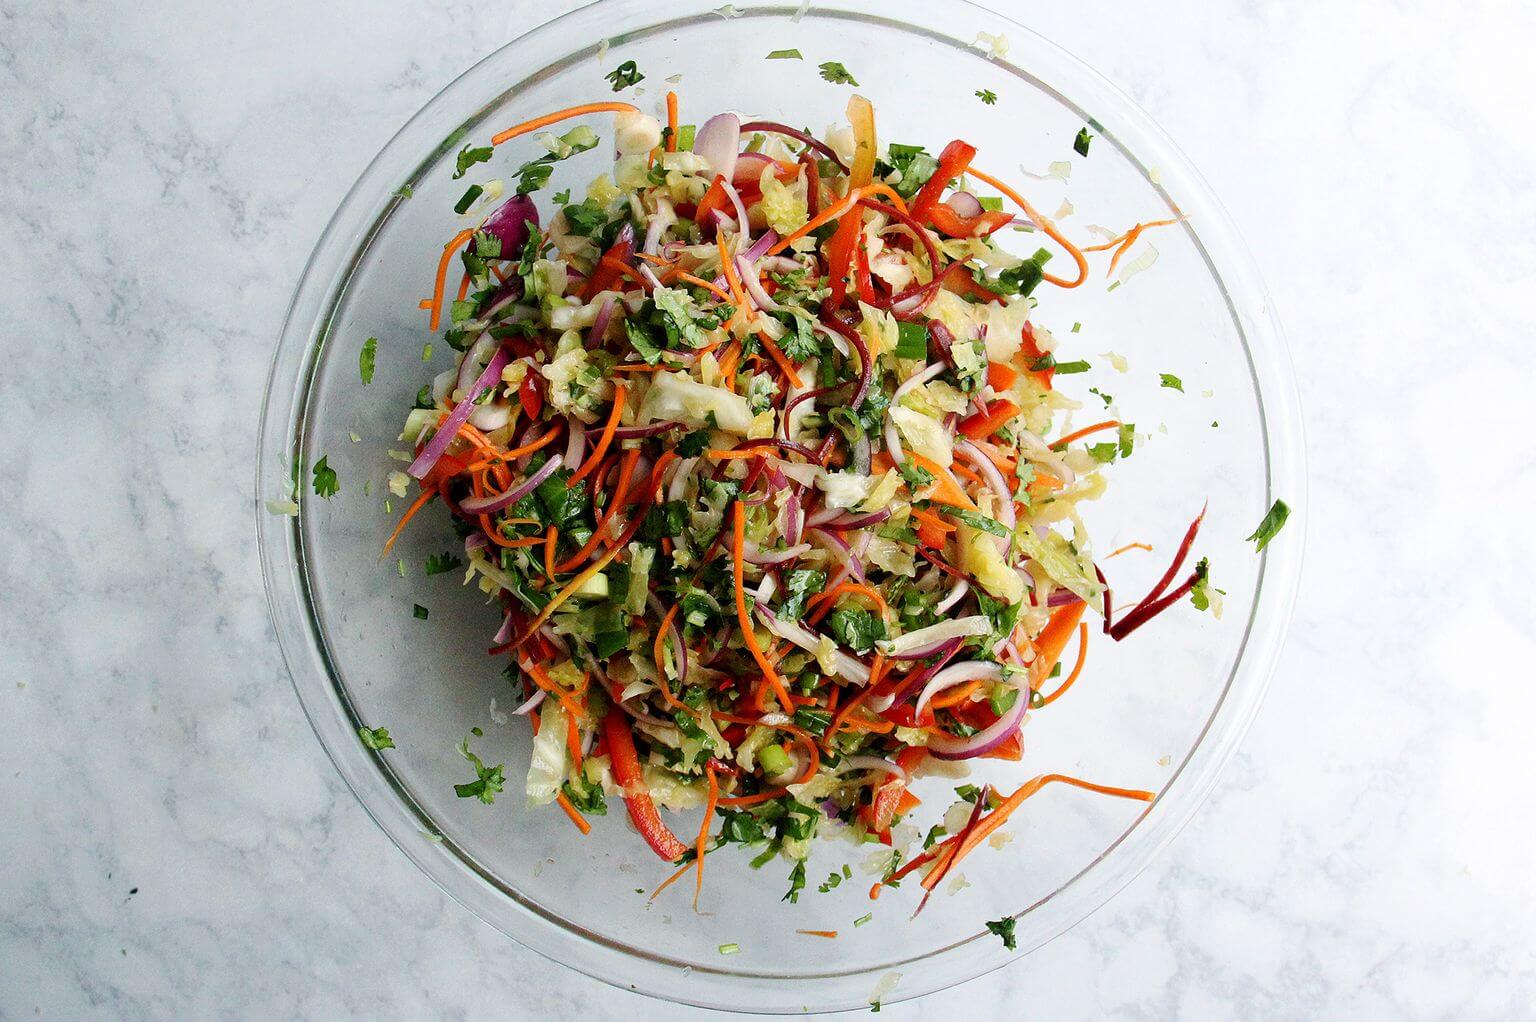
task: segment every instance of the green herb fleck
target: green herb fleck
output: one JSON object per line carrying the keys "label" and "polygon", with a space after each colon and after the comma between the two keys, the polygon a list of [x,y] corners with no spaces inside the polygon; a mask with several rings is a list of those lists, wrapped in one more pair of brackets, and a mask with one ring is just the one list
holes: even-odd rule
{"label": "green herb fleck", "polygon": [[988,930],[1001,938],[1005,949],[1010,950],[1017,950],[1016,933],[1016,919],[1012,917],[1006,917],[999,920],[986,922],[986,926]]}
{"label": "green herb fleck", "polygon": [[856,928],[864,925],[872,920],[872,913],[867,913],[854,921],[853,924]]}
{"label": "green herb fleck", "polygon": [[616,69],[605,76],[612,86],[612,91],[619,92],[625,88],[633,86],[644,80],[645,75],[638,71],[637,63],[631,59],[620,64]]}
{"label": "green herb fleck", "polygon": [[727,943],[719,945],[718,950],[720,955],[731,955],[739,953],[741,949],[738,943]]}
{"label": "green herb fleck", "polygon": [[1086,126],[1079,130],[1074,140],[1073,147],[1075,152],[1082,156],[1086,157],[1089,153],[1090,142],[1092,138]]}
{"label": "green herb fleck", "polygon": [[377,345],[378,343],[376,337],[369,337],[365,342],[359,354],[359,365],[361,381],[365,386],[371,384],[375,374]]}
{"label": "green herb fleck", "polygon": [[1077,360],[1069,362],[1057,362],[1055,365],[1055,370],[1058,374],[1065,375],[1085,373],[1091,370],[1091,364],[1084,360]]}
{"label": "green herb fleck", "polygon": [[1262,551],[1280,531],[1286,523],[1290,513],[1290,509],[1284,501],[1277,499],[1266,514],[1257,529],[1246,539],[1257,542],[1256,552]]}
{"label": "green herb fleck", "polygon": [[312,472],[313,478],[313,491],[319,496],[328,500],[339,491],[339,482],[336,472],[328,466],[326,457],[322,456],[313,466]]}
{"label": "green herb fleck", "polygon": [[[464,784],[454,784],[454,790],[458,797],[465,798],[474,797],[487,804],[493,803],[495,795],[503,790],[504,784],[503,764],[499,764],[494,767],[487,767],[478,756],[469,749],[470,738],[466,737],[458,746],[459,753],[476,769],[477,779]],[[471,728],[471,734],[477,736],[482,733],[479,728]]]}
{"label": "green herb fleck", "polygon": [[358,734],[363,743],[369,750],[376,751],[396,747],[387,728],[376,728],[358,727]]}
{"label": "green herb fleck", "polygon": [[450,572],[462,566],[463,562],[460,558],[450,551],[439,555],[429,555],[425,562],[425,575],[430,576]]}
{"label": "green herb fleck", "polygon": [[795,48],[774,50],[768,53],[765,59],[775,60],[778,59],[794,59],[799,60],[804,59],[801,51]]}
{"label": "green herb fleck", "polygon": [[485,147],[473,148],[467,146],[458,153],[456,160],[456,169],[453,175],[454,180],[461,179],[467,172],[470,167],[476,164],[489,161],[494,153],[493,147]]}
{"label": "green herb fleck", "polygon": [[983,89],[975,91],[974,95],[987,105],[995,105],[997,101],[997,96],[995,92],[989,89]]}
{"label": "green herb fleck", "polygon": [[823,79],[833,84],[846,84],[859,88],[859,84],[840,62],[828,61],[819,65],[820,74]]}
{"label": "green herb fleck", "polygon": [[1181,380],[1178,376],[1167,373],[1159,373],[1162,388],[1173,389],[1183,393],[1183,385]]}
{"label": "green herb fleck", "polygon": [[427,620],[429,616],[429,609],[419,604],[413,604],[413,617],[418,620]]}
{"label": "green herb fleck", "polygon": [[485,191],[480,184],[472,184],[454,206],[454,211],[458,214],[464,214],[474,202]]}

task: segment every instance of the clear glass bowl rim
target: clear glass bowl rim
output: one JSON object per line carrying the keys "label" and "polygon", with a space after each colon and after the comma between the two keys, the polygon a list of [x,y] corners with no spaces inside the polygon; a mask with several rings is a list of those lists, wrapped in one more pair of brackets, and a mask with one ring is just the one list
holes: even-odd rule
{"label": "clear glass bowl rim", "polygon": [[[596,44],[572,48],[567,40],[608,38],[680,27],[719,15],[707,0],[684,0],[646,11],[634,0],[598,0],[527,32],[484,58],[444,88],[401,128],[352,186],[318,241],[296,289],[274,354],[263,400],[256,464],[255,515],[264,582],[276,636],[304,711],[331,760],[370,815],[410,859],[449,895],[520,943],[552,959],[616,986],[703,1007],[769,1012],[868,1008],[860,998],[826,999],[816,987],[820,978],[781,978],[784,994],[764,997],[763,974],[699,968],[679,983],[677,966],[533,909],[447,843],[422,840],[432,823],[404,798],[398,782],[355,740],[358,721],[339,687],[316,623],[303,558],[302,519],[271,515],[266,502],[284,497],[290,459],[303,448],[309,388],[320,362],[332,313],[358,260],[388,213],[389,197],[401,182],[399,154],[423,153],[406,179],[435,162],[447,146],[441,128],[463,97],[484,96],[483,110],[523,84],[497,85],[499,66],[515,53],[565,55],[529,61],[536,75],[593,54]],[[1191,231],[1224,295],[1246,352],[1259,402],[1271,500],[1282,493],[1293,510],[1286,543],[1266,548],[1242,654],[1199,739],[1152,807],[1070,881],[1025,912],[1033,924],[1018,957],[1041,946],[1095,911],[1150,863],[1200,807],[1253,719],[1276,664],[1295,598],[1303,556],[1306,480],[1300,403],[1281,329],[1255,264],[1229,216],[1196,169],[1142,109],[1087,65],[1004,14],[965,0],[936,5],[918,0],[883,0],[877,15],[848,0],[814,5],[813,15],[877,22],[961,47],[969,44],[953,27],[1002,29],[1052,66],[1028,71],[993,57],[1008,70],[1080,111],[1091,101],[1102,138],[1148,175],[1153,165],[1199,227]],[[885,999],[888,1004],[941,990],[1001,966],[994,958],[967,957],[964,944],[931,951]],[[789,16],[797,5],[743,7],[743,18]],[[1075,95],[1065,97],[1046,83],[1070,78]],[[866,990],[882,970],[868,970]]]}

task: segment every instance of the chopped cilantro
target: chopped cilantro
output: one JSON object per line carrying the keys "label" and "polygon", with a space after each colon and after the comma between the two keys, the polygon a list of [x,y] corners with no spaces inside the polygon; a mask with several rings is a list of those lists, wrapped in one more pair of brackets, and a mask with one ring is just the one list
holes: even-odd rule
{"label": "chopped cilantro", "polygon": [[427,620],[429,617],[429,609],[419,604],[414,604],[412,613],[414,618],[418,620]]}
{"label": "chopped cilantro", "polygon": [[881,618],[867,611],[846,605],[833,611],[826,620],[826,631],[840,643],[861,654],[873,649],[876,641],[886,637],[886,630]]}
{"label": "chopped cilantro", "polygon": [[1257,542],[1256,552],[1262,551],[1284,526],[1290,513],[1290,509],[1284,501],[1277,499],[1266,514],[1255,532],[1246,539]]}
{"label": "chopped cilantro", "polygon": [[1077,360],[1069,362],[1056,362],[1054,366],[1056,372],[1062,375],[1077,374],[1090,371],[1091,367],[1090,363],[1084,360]]}
{"label": "chopped cilantro", "polygon": [[811,596],[821,592],[825,586],[827,575],[825,571],[813,569],[794,569],[784,574],[784,582],[788,596],[778,610],[778,616],[790,621],[798,621],[804,614],[806,602]]}
{"label": "chopped cilantro", "polygon": [[472,165],[489,161],[494,153],[493,147],[483,147],[473,148],[466,146],[458,154],[456,160],[456,169],[453,175],[454,180],[461,179]]}
{"label": "chopped cilantro", "polygon": [[369,750],[376,751],[396,747],[387,728],[376,728],[372,729],[365,727],[358,727],[358,734],[363,743]]}
{"label": "chopped cilantro", "polygon": [[709,446],[711,435],[710,431],[706,429],[700,429],[687,434],[676,444],[675,450],[678,458],[690,458],[700,456]]}
{"label": "chopped cilantro", "polygon": [[329,499],[339,491],[339,482],[336,472],[328,466],[326,457],[322,456],[312,467],[314,493],[322,498]]}
{"label": "chopped cilantro", "polygon": [[804,58],[799,49],[791,48],[775,50],[768,53],[765,59],[775,60],[776,59],[794,59],[799,60]]}
{"label": "chopped cilantro", "polygon": [[1017,949],[1016,934],[1016,919],[1012,917],[1006,917],[999,920],[986,922],[986,926],[989,931],[1000,937],[1005,948],[1010,951]]}
{"label": "chopped cilantro", "polygon": [[[476,769],[477,778],[471,782],[453,785],[456,795],[461,798],[474,797],[487,804],[493,803],[495,795],[503,790],[504,784],[503,764],[499,764],[494,767],[487,767],[478,756],[469,749],[470,738],[466,737],[458,746],[459,753]],[[477,736],[481,734],[480,728],[473,728],[471,733]]]}
{"label": "chopped cilantro", "polygon": [[804,889],[806,880],[805,875],[806,871],[804,861],[797,862],[790,875],[790,888],[780,901],[788,901],[793,904],[798,902],[800,892]]}
{"label": "chopped cilantro", "polygon": [[631,59],[622,63],[613,71],[604,76],[612,84],[612,91],[619,92],[625,88],[633,86],[644,80],[645,75],[638,71],[637,63]]}
{"label": "chopped cilantro", "polygon": [[1086,126],[1079,130],[1074,140],[1073,148],[1075,152],[1082,156],[1086,157],[1089,153],[1090,142],[1092,138]]}
{"label": "chopped cilantro", "polygon": [[359,354],[359,365],[361,381],[365,386],[371,384],[375,374],[377,343],[376,337],[369,337],[365,342]]}
{"label": "chopped cilantro", "polygon": [[839,886],[844,878],[842,874],[838,872],[831,872],[827,880],[818,886],[818,893],[827,893]]}
{"label": "chopped cilantro", "polygon": [[1183,389],[1182,382],[1178,376],[1167,373],[1160,373],[1161,387],[1176,390],[1182,393]]}
{"label": "chopped cilantro", "polygon": [[426,558],[425,567],[425,575],[430,576],[450,572],[462,566],[463,562],[460,558],[450,551],[439,555],[430,555]]}
{"label": "chopped cilantro", "polygon": [[997,101],[997,95],[993,90],[987,89],[976,90],[974,95],[987,105],[995,105]]}
{"label": "chopped cilantro", "polygon": [[840,62],[829,61],[819,64],[820,75],[823,79],[834,84],[846,84],[859,88],[859,84]]}

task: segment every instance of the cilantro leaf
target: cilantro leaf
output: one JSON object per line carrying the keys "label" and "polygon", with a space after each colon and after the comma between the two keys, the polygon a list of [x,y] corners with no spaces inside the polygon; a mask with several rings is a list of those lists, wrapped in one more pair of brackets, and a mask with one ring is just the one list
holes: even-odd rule
{"label": "cilantro leaf", "polygon": [[1290,509],[1284,501],[1277,499],[1271,507],[1253,534],[1246,538],[1250,541],[1257,541],[1256,552],[1262,551],[1284,526],[1290,514]]}
{"label": "cilantro leaf", "polygon": [[1182,382],[1178,376],[1167,373],[1159,373],[1161,388],[1173,389],[1183,393],[1183,388]]}
{"label": "cilantro leaf", "polygon": [[989,89],[983,89],[975,91],[974,95],[987,105],[995,105],[997,101],[997,96],[995,92]]}
{"label": "cilantro leaf", "polygon": [[999,920],[986,922],[986,926],[989,931],[1000,937],[1005,948],[1011,951],[1017,949],[1016,934],[1016,919],[1012,917],[1006,917]]}
{"label": "cilantro leaf", "polygon": [[628,60],[618,65],[616,69],[603,77],[611,83],[613,92],[621,92],[624,88],[633,86],[644,80],[646,76],[639,71],[636,62],[632,60]]}
{"label": "cilantro leaf", "polygon": [[479,163],[487,162],[492,158],[494,151],[493,147],[482,147],[474,148],[466,146],[457,154],[456,163],[456,169],[453,175],[454,180],[461,179],[467,172],[470,167]]}
{"label": "cilantro leaf", "polygon": [[450,551],[439,555],[430,555],[426,558],[425,567],[425,575],[430,576],[450,572],[462,566],[462,560]]}
{"label": "cilantro leaf", "polygon": [[326,457],[322,456],[312,467],[314,493],[322,498],[329,499],[339,491],[339,482],[336,472],[328,466]]}
{"label": "cilantro leaf", "polygon": [[603,205],[591,199],[587,199],[579,205],[566,205],[563,211],[570,233],[593,238],[608,221],[607,212]]}
{"label": "cilantro leaf", "polygon": [[371,729],[365,726],[358,728],[357,732],[364,745],[370,750],[375,751],[396,747],[387,728],[377,728]]}
{"label": "cilantro leaf", "polygon": [[825,586],[827,575],[825,571],[813,569],[794,569],[784,574],[784,583],[789,596],[776,612],[780,617],[792,621],[797,621],[803,616],[806,603],[810,597],[821,592]]}
{"label": "cilantro leaf", "polygon": [[[470,738],[466,737],[458,746],[459,753],[475,768],[477,776],[475,780],[467,783],[454,785],[455,794],[461,798],[474,797],[487,804],[492,804],[496,794],[502,792],[504,785],[504,764],[499,764],[494,767],[487,767],[479,757],[469,749]],[[480,734],[480,728],[473,728],[472,734]]]}
{"label": "cilantro leaf", "polygon": [[679,458],[687,458],[698,457],[708,448],[711,438],[709,430],[701,429],[685,435],[676,445],[675,450]]}
{"label": "cilantro leaf", "polygon": [[867,611],[850,606],[837,608],[826,620],[826,629],[837,641],[861,654],[873,649],[876,641],[886,638],[886,629],[881,618]]}
{"label": "cilantro leaf", "polygon": [[1073,149],[1080,155],[1086,157],[1089,153],[1089,148],[1092,137],[1085,126],[1079,130],[1074,140]]}
{"label": "cilantro leaf", "polygon": [[819,64],[820,76],[831,84],[846,84],[859,88],[859,84],[840,62],[829,61]]}
{"label": "cilantro leaf", "polygon": [[361,381],[365,386],[371,384],[375,374],[377,343],[376,337],[369,337],[365,342],[359,354],[359,365]]}

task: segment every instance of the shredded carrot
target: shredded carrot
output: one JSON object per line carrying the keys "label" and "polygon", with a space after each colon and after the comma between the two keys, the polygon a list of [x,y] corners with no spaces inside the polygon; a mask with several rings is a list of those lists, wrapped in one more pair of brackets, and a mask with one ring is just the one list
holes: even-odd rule
{"label": "shredded carrot", "polygon": [[720,373],[726,387],[734,393],[735,387],[735,374],[741,351],[739,343],[733,339],[728,347],[724,356],[719,361]]}
{"label": "shredded carrot", "polygon": [[1102,244],[1084,247],[1083,252],[1096,252],[1114,248],[1115,252],[1108,267],[1107,275],[1112,275],[1120,259],[1139,237],[1144,230],[1155,227],[1174,225],[1182,221],[1181,217],[1142,223],[1138,223],[1125,233]]}
{"label": "shredded carrot", "polygon": [[733,302],[732,295],[711,282],[686,272],[678,272],[678,278],[708,290],[721,300],[727,302]]}
{"label": "shredded carrot", "polygon": [[441,315],[446,277],[449,265],[456,251],[469,242],[474,232],[470,229],[465,229],[456,234],[445,246],[439,262],[430,308],[429,331],[438,331]]}
{"label": "shredded carrot", "polygon": [[723,272],[735,301],[736,310],[732,320],[744,319],[747,299],[735,268],[733,258],[729,255],[723,235],[718,235],[717,241]]}
{"label": "shredded carrot", "polygon": [[[552,429],[537,439],[519,448],[503,451],[490,447],[490,454],[468,465],[468,470],[495,463],[504,463],[534,452],[541,449],[554,441],[560,430]],[[530,520],[522,520],[529,524],[539,524]]]}
{"label": "shredded carrot", "polygon": [[[949,470],[922,455],[909,451],[904,455],[934,476],[933,482],[929,484],[925,492],[916,495],[931,501],[971,510],[977,510],[977,506],[965,493]],[[888,452],[880,451],[872,460],[872,471],[883,472],[891,468],[893,463]]]}
{"label": "shredded carrot", "polygon": [[803,387],[803,383],[794,366],[787,358],[777,344],[765,333],[759,332],[758,338],[775,362],[785,374],[790,383],[797,388]]}
{"label": "shredded carrot", "polygon": [[626,112],[639,113],[638,109],[630,104],[618,102],[599,102],[578,105],[560,110],[526,121],[493,135],[491,141],[493,147],[511,139],[569,118],[604,112]]}
{"label": "shredded carrot", "polygon": [[590,833],[591,826],[576,809],[563,792],[557,792],[556,801],[579,830],[584,836]]}
{"label": "shredded carrot", "polygon": [[1108,429],[1117,428],[1122,424],[1115,420],[1106,420],[1076,431],[1061,438],[1051,444],[1052,448],[1064,447],[1077,440],[1092,434]]}
{"label": "shredded carrot", "polygon": [[554,557],[558,533],[558,529],[552,524],[548,529],[544,538],[544,564],[546,575],[551,582],[555,581],[555,570]]}
{"label": "shredded carrot", "polygon": [[[524,661],[521,665],[538,686],[558,700],[572,722],[581,715],[581,709],[568,692],[555,683],[542,666],[531,661]],[[568,743],[574,745],[575,756],[579,758],[579,739],[572,741],[572,736],[568,734]]]}
{"label": "shredded carrot", "polygon": [[401,534],[405,526],[417,512],[437,494],[437,490],[433,488],[424,488],[403,514],[383,546],[380,556],[380,561],[388,554]]}
{"label": "shredded carrot", "polygon": [[983,684],[978,679],[960,686],[953,690],[931,700],[929,705],[936,709],[947,708],[966,701]]}
{"label": "shredded carrot", "polygon": [[664,615],[657,632],[652,648],[655,665],[657,669],[659,686],[667,703],[675,709],[686,708],[685,704],[676,699],[667,680],[663,645],[670,634],[670,628],[680,609],[680,604],[676,604]]}
{"label": "shredded carrot", "polygon": [[1049,273],[1043,273],[1043,279],[1064,288],[1073,288],[1082,285],[1088,278],[1088,264],[1083,252],[1063,235],[1053,222],[1041,214],[1021,195],[1002,181],[990,176],[972,166],[967,169],[968,174],[996,188],[1020,207],[1031,220],[1070,254],[1077,266],[1077,277],[1070,281]]}
{"label": "shredded carrot", "polygon": [[1086,660],[1089,629],[1087,623],[1080,623],[1079,628],[1079,647],[1076,662],[1072,670],[1068,676],[1052,694],[1042,697],[1039,706],[1048,705],[1064,694],[1076,682],[1084,667]]}
{"label": "shredded carrot", "polygon": [[469,274],[465,273],[461,278],[456,297],[456,300],[462,301],[467,294],[471,281]]}
{"label": "shredded carrot", "polygon": [[706,763],[706,772],[708,791],[703,819],[695,847],[697,868],[697,873],[693,906],[697,913],[698,903],[702,890],[706,846],[710,833],[711,825],[719,797],[719,781],[713,766]]}
{"label": "shredded carrot", "polygon": [[517,640],[513,647],[520,646],[546,622],[552,614],[593,577],[604,569],[618,554],[628,540],[639,528],[643,521],[644,515],[636,515],[634,520],[620,537],[613,547],[574,578],[542,609]]}
{"label": "shredded carrot", "polygon": [[864,196],[864,189],[853,189],[850,193],[837,203],[828,207],[816,216],[809,219],[806,224],[785,236],[768,249],[765,255],[774,255],[789,247],[793,242],[809,234],[823,225],[846,214],[857,206],[858,200]]}
{"label": "shredded carrot", "polygon": [[680,867],[657,887],[653,891],[649,896],[648,901],[653,901],[662,893],[685,874],[694,868],[693,862],[688,862]]}
{"label": "shredded carrot", "polygon": [[795,932],[800,934],[830,939],[834,939],[838,937],[838,930],[821,930],[797,929]]}
{"label": "shredded carrot", "polygon": [[667,371],[678,367],[665,364],[649,365],[642,363],[635,364],[624,364],[613,366],[614,371],[625,372],[632,372],[651,373]]}
{"label": "shredded carrot", "polygon": [[424,298],[419,301],[418,306],[419,309],[426,310],[432,308],[433,304],[433,300],[430,298]]}
{"label": "shredded carrot", "polygon": [[808,602],[822,605],[819,611],[809,616],[808,623],[814,626],[829,612],[835,601],[835,597],[844,593],[855,593],[865,596],[877,605],[883,618],[889,615],[889,609],[884,599],[879,592],[869,585],[850,581],[843,581],[831,589],[817,595]]}
{"label": "shredded carrot", "polygon": [[1112,558],[1131,550],[1140,550],[1148,552],[1152,552],[1154,548],[1149,544],[1142,542],[1132,542],[1119,548],[1107,555],[1106,559]]}
{"label": "shredded carrot", "polygon": [[744,580],[744,547],[745,505],[738,500],[734,506],[732,552],[734,564],[734,577],[735,597],[738,620],[746,645],[761,669],[767,681],[787,713],[793,714],[795,708],[780,678],[758,644],[751,619],[746,608]]}
{"label": "shredded carrot", "polygon": [[678,98],[675,91],[669,91],[666,95],[665,99],[668,133],[665,148],[666,152],[676,152],[678,145]]}
{"label": "shredded carrot", "polygon": [[956,525],[924,509],[912,508],[911,515],[925,524],[946,534],[957,531]]}
{"label": "shredded carrot", "polygon": [[567,480],[567,485],[572,486],[582,481],[602,459],[612,441],[625,404],[626,387],[616,385],[611,411],[603,432],[595,449],[582,466]]}
{"label": "shredded carrot", "polygon": [[620,476],[615,489],[613,498],[607,506],[592,535],[580,549],[567,560],[556,566],[556,571],[563,572],[572,570],[596,549],[608,536],[608,526],[619,508],[625,501],[629,494],[629,482],[633,469],[639,458],[640,452],[638,448],[626,452],[624,459],[620,466]]}

